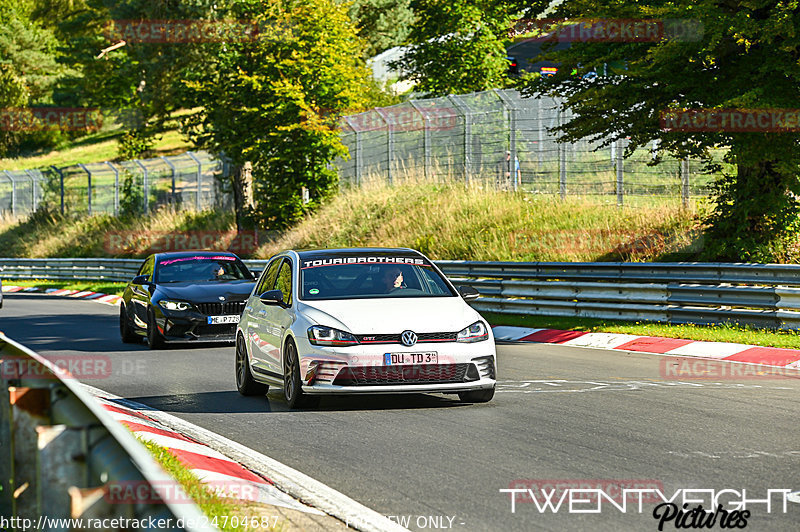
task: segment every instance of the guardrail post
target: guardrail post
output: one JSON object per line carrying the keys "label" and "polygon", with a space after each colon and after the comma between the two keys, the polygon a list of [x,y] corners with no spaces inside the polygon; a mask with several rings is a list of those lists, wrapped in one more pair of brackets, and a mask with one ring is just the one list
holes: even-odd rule
{"label": "guardrail post", "polygon": [[142,169],[143,173],[143,211],[145,214],[149,212],[149,176],[147,167],[144,166],[141,160],[135,159],[134,162]]}
{"label": "guardrail post", "polygon": [[119,214],[119,171],[110,161],[105,163],[113,170],[115,174],[114,197],[114,212],[115,216]]}
{"label": "guardrail post", "polygon": [[92,178],[91,180],[92,175],[90,171],[86,167],[84,164],[79,163],[78,165],[81,169],[87,173],[87,196],[88,214],[92,216]]}
{"label": "guardrail post", "polygon": [[197,163],[198,167],[196,177],[196,183],[197,187],[196,196],[196,210],[199,211],[201,210],[201,199],[202,177],[202,164],[192,151],[188,151],[187,155],[191,158]]}
{"label": "guardrail post", "polygon": [[[176,200],[176,168],[165,156],[161,156],[161,159],[170,167],[171,171],[171,199],[173,204],[177,203]],[[223,169],[225,169],[227,164],[225,160],[226,159],[222,159]],[[225,173],[225,170],[222,171]]]}
{"label": "guardrail post", "polygon": [[623,178],[623,166],[624,162],[623,155],[623,141],[620,139],[615,141],[616,145],[615,156],[616,178],[616,184],[617,206],[623,206],[624,197]]}
{"label": "guardrail post", "polygon": [[689,159],[684,159],[680,161],[681,189],[681,198],[683,208],[688,207],[689,201],[690,192],[689,171]]}

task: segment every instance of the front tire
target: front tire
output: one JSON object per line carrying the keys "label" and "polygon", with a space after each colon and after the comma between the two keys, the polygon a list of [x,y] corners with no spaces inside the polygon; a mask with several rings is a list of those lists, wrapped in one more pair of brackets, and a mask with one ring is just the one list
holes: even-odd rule
{"label": "front tire", "polygon": [[461,402],[470,403],[484,403],[488,402],[493,398],[495,391],[495,387],[488,389],[475,390],[466,392],[459,392],[458,395]]}
{"label": "front tire", "polygon": [[243,339],[240,334],[236,340],[236,382],[239,393],[244,396],[266,395],[270,386],[255,381],[250,370],[246,350]]}
{"label": "front tire", "polygon": [[288,340],[284,350],[284,395],[290,409],[305,408],[312,408],[318,405],[319,401],[318,397],[309,396],[303,393],[301,386],[299,363],[299,359],[296,347],[292,340]]}
{"label": "front tire", "polygon": [[121,304],[120,307],[120,323],[119,321],[121,339],[123,343],[133,343],[138,342],[140,338],[131,328],[127,314],[126,309],[124,304]]}
{"label": "front tire", "polygon": [[164,338],[158,330],[155,316],[152,310],[148,312],[147,331],[147,344],[150,349],[157,350],[164,347]]}

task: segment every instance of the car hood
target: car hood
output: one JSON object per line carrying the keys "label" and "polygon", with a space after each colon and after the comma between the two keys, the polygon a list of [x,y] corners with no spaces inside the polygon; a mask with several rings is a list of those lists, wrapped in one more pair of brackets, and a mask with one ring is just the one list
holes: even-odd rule
{"label": "car hood", "polygon": [[337,328],[344,326],[348,332],[359,334],[398,334],[406,330],[417,332],[456,332],[480,319],[480,315],[459,297],[428,297],[424,298],[391,298],[312,301],[304,301],[305,311],[308,316],[319,324]]}
{"label": "car hood", "polygon": [[163,297],[193,302],[220,302],[220,297],[224,297],[226,301],[241,301],[246,299],[252,291],[256,282],[243,280],[222,283],[216,282],[199,283],[193,282],[185,282],[164,284],[158,285],[157,292]]}

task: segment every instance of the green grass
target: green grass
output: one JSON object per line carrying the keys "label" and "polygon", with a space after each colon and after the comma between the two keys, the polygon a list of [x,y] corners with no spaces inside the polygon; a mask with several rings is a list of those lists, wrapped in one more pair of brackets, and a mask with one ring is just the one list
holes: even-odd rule
{"label": "green grass", "polygon": [[[119,139],[124,132],[118,127],[103,130],[68,141],[52,149],[18,156],[10,158],[0,159],[0,171],[7,170],[21,170],[48,167],[52,165],[60,167],[73,165],[118,160],[117,148]],[[179,119],[194,111],[190,110],[181,110],[173,114],[156,137],[150,157],[173,155],[193,149],[191,144],[183,138],[179,131]]]}
{"label": "green grass", "polygon": [[667,324],[659,323],[618,321],[587,318],[541,316],[531,315],[521,316],[487,312],[480,312],[492,325],[506,325],[536,328],[545,328],[565,330],[578,330],[592,332],[620,333],[644,336],[654,336],[702,341],[742,343],[741,344],[794,349],[800,349],[800,331],[768,330],[730,324],[712,326]]}
{"label": "green grass", "polygon": [[632,208],[620,208],[588,199],[503,192],[490,187],[411,181],[391,187],[381,184],[368,184],[360,188],[351,188],[334,198],[318,212],[257,252],[257,256],[266,257],[284,248],[366,246],[409,247],[417,249],[435,259],[528,261],[617,261],[690,260],[702,249],[701,207],[683,209],[678,202],[664,202]]}
{"label": "green grass", "polygon": [[121,295],[128,283],[120,283],[84,282],[80,281],[66,282],[43,280],[28,280],[8,279],[1,276],[4,286],[9,286],[11,285],[29,287],[37,287],[43,290],[50,289],[66,289],[82,291],[90,291],[112,295]]}
{"label": "green grass", "polygon": [[[92,216],[63,216],[57,213],[39,213],[25,220],[0,222],[0,247],[5,257],[49,258],[64,257],[116,257],[141,258],[151,253],[150,248],[167,234],[190,231],[209,231],[216,235],[221,232],[235,234],[234,218],[232,213],[209,210],[201,211],[180,211],[165,208],[146,216],[117,217],[107,214],[100,214]],[[123,245],[114,245],[118,237]]]}
{"label": "green grass", "polygon": [[[251,528],[240,525],[242,518],[255,519],[262,516],[266,517],[270,515],[266,506],[257,503],[245,502],[234,499],[221,497],[212,492],[202,481],[182,464],[168,449],[137,436],[140,441],[150,452],[163,469],[177,481],[184,491],[219,530],[230,531],[251,530]],[[269,530],[281,530],[285,527],[283,522],[278,522],[276,527],[269,527]],[[261,531],[267,528],[253,528]]]}

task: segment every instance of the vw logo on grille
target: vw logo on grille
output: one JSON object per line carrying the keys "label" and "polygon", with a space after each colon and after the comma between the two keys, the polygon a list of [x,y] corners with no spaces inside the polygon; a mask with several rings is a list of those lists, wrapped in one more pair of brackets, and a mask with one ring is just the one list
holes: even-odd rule
{"label": "vw logo on grille", "polygon": [[401,333],[401,339],[402,343],[406,346],[411,346],[415,345],[418,339],[416,334],[412,331],[408,330]]}

